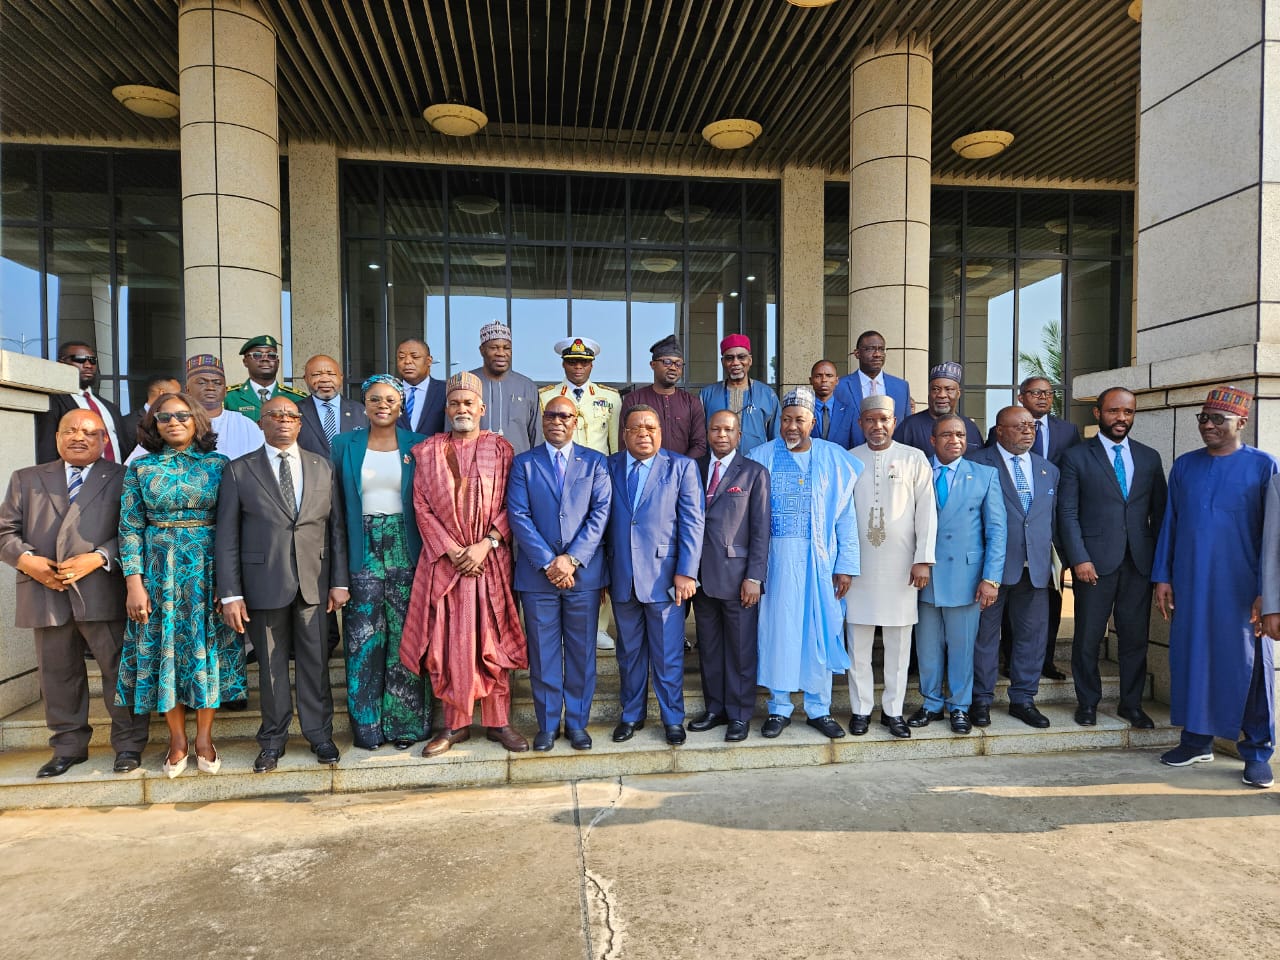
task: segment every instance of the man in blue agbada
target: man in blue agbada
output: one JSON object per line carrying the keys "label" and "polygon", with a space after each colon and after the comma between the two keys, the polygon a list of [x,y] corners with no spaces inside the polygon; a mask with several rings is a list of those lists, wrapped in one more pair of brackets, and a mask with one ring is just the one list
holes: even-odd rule
{"label": "man in blue agbada", "polygon": [[1205,449],[1184,454],[1174,462],[1169,479],[1168,501],[1152,570],[1156,602],[1164,619],[1171,619],[1169,652],[1171,723],[1184,727],[1179,745],[1161,756],[1161,762],[1175,767],[1213,760],[1213,738],[1236,739],[1245,764],[1243,782],[1261,788],[1273,785],[1270,763],[1275,736],[1273,642],[1262,634],[1261,562],[1265,503],[1271,480],[1280,470],[1274,457],[1241,442],[1253,397],[1231,386],[1211,389],[1197,418]]}
{"label": "man in blue agbada", "polygon": [[811,437],[814,420],[814,392],[803,387],[787,394],[782,403],[780,438],[756,447],[747,455],[769,470],[772,507],[768,586],[760,603],[758,636],[758,682],[769,689],[768,716],[760,731],[767,738],[777,737],[791,721],[793,691],[804,690],[804,706],[808,724],[831,738],[844,737],[844,730],[830,715],[832,674],[845,672],[851,664],[844,643],[844,597],[860,569],[858,531],[853,492],[862,465],[836,444]]}

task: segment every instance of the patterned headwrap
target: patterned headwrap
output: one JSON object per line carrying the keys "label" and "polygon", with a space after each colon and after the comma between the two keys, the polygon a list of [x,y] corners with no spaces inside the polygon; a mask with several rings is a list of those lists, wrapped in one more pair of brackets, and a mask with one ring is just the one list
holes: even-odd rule
{"label": "patterned headwrap", "polygon": [[1240,417],[1248,417],[1253,399],[1252,395],[1232,385],[1216,387],[1210,390],[1203,404],[1203,410],[1214,410]]}
{"label": "patterned headwrap", "polygon": [[401,380],[388,374],[375,374],[366,379],[361,386],[362,393],[367,394],[371,387],[377,384],[385,384],[394,388],[400,396],[401,402],[404,400],[404,386]]}
{"label": "patterned headwrap", "polygon": [[781,404],[783,408],[795,406],[805,408],[811,413],[815,412],[816,406],[815,395],[812,389],[806,386],[800,386],[788,392],[783,398]]}
{"label": "patterned headwrap", "polygon": [[512,340],[512,333],[511,328],[496,320],[494,320],[481,327],[479,334],[480,342],[482,344],[495,339],[510,341]]}
{"label": "patterned headwrap", "polygon": [[483,398],[483,386],[479,377],[468,371],[463,371],[453,375],[446,383],[446,397],[459,390],[467,390]]}

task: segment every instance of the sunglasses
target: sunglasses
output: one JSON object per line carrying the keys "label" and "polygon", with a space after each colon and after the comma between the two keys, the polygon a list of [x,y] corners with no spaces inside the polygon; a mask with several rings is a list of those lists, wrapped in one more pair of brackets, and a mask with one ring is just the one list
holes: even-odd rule
{"label": "sunglasses", "polygon": [[83,364],[98,365],[98,358],[94,355],[75,354],[62,358],[63,362],[69,362],[77,364]]}
{"label": "sunglasses", "polygon": [[551,411],[552,412],[545,412],[541,415],[544,420],[566,422],[575,419],[576,414],[572,413]]}
{"label": "sunglasses", "polygon": [[174,420],[182,424],[186,423],[192,419],[194,415],[188,411],[178,411],[174,412],[160,412],[155,415],[156,422],[162,424],[167,424]]}
{"label": "sunglasses", "polygon": [[1216,426],[1222,426],[1228,419],[1233,420],[1238,419],[1235,415],[1226,415],[1219,413],[1201,413],[1196,414],[1196,421],[1202,425],[1210,422]]}
{"label": "sunglasses", "polygon": [[257,361],[268,360],[278,360],[279,356],[278,353],[274,352],[251,351],[246,355]]}
{"label": "sunglasses", "polygon": [[269,418],[278,422],[291,421],[301,421],[301,414],[297,412],[289,411],[274,410],[263,412],[262,416]]}

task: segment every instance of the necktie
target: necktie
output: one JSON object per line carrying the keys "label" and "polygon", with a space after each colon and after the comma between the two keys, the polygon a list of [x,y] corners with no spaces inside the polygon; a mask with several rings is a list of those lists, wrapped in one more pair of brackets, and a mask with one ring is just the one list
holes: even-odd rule
{"label": "necktie", "polygon": [[256,390],[261,399],[262,403],[266,403],[270,398],[271,388],[263,388],[261,387]]}
{"label": "necktie", "polygon": [[1113,447],[1113,464],[1116,477],[1123,497],[1127,500],[1128,492],[1128,486],[1125,466],[1122,454],[1122,444],[1115,444]]}
{"label": "necktie", "polygon": [[823,439],[827,439],[829,430],[829,424],[830,420],[828,407],[826,402],[819,403],[818,420],[818,426],[819,436]]}
{"label": "necktie", "polygon": [[69,502],[74,503],[81,490],[83,483],[83,468],[72,466],[70,469],[70,477],[68,483],[68,496]]}
{"label": "necktie", "polygon": [[324,407],[323,427],[327,440],[331,446],[333,439],[337,432],[337,422],[332,400],[327,400],[322,402]]}
{"label": "necktie", "polygon": [[411,430],[414,425],[414,412],[416,391],[416,387],[408,384],[404,384],[405,394],[404,406],[405,416]]}
{"label": "necktie", "polygon": [[633,462],[627,481],[627,489],[628,503],[631,509],[634,510],[639,489],[639,477],[640,461]]}
{"label": "necktie", "polygon": [[880,394],[880,388],[879,381],[875,379],[870,381],[870,387],[869,396],[875,396]]}
{"label": "necktie", "polygon": [[951,468],[948,466],[939,466],[938,473],[935,483],[935,490],[939,509],[945,506],[948,497],[949,489],[949,473]]}
{"label": "necktie", "polygon": [[1031,487],[1021,465],[1021,457],[1012,457],[1011,461],[1014,475],[1015,485],[1024,513],[1028,513],[1033,499]]}
{"label": "necktie", "polygon": [[1034,420],[1035,437],[1033,449],[1047,460],[1048,456],[1047,448],[1044,444],[1045,438],[1040,420]]}
{"label": "necktie", "polygon": [[579,386],[574,388],[574,393],[576,401],[580,402],[582,399],[584,391],[583,387]]}
{"label": "necktie", "polygon": [[557,451],[555,459],[555,465],[558,489],[562,492],[565,480],[565,459],[562,451]]}
{"label": "necktie", "polygon": [[286,453],[280,453],[279,482],[282,495],[288,508],[296,517],[297,509],[297,501],[290,463],[291,457]]}
{"label": "necktie", "polygon": [[[111,441],[110,430],[104,430],[104,443],[103,458],[115,462],[116,458],[114,450]],[[86,389],[83,394],[89,409],[100,416],[105,424],[107,419],[103,414],[101,409],[94,399],[90,391]]]}
{"label": "necktie", "polygon": [[718,487],[720,481],[722,464],[720,460],[716,460],[713,469],[709,484],[707,488],[706,499],[709,504]]}

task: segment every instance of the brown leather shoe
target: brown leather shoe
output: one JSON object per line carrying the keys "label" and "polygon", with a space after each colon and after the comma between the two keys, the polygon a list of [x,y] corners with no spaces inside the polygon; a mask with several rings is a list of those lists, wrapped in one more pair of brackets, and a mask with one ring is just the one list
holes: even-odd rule
{"label": "brown leather shoe", "polygon": [[508,726],[487,728],[486,736],[488,740],[499,743],[507,750],[511,752],[525,752],[529,750],[529,744],[526,738]]}
{"label": "brown leather shoe", "polygon": [[433,757],[445,753],[455,744],[469,740],[471,735],[470,726],[453,730],[446,730],[440,735],[430,740],[422,752],[422,757]]}

